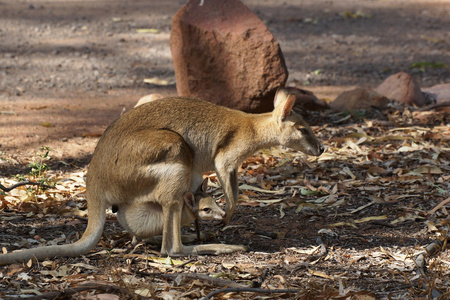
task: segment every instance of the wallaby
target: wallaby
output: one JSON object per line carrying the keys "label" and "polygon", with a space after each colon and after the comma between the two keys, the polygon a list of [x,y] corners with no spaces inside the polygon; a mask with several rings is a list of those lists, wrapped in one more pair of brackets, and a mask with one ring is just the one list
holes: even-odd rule
{"label": "wallaby", "polygon": [[[141,203],[137,202],[130,205],[122,205],[114,206],[113,212],[117,212],[117,217],[119,222],[129,233],[133,235],[133,245],[139,240],[151,241],[157,243],[152,238],[163,233],[163,215],[162,206],[155,202],[145,202]],[[200,234],[198,226],[198,220],[223,220],[225,213],[217,204],[211,196],[206,193],[209,178],[205,178],[195,193],[189,192],[185,192],[183,196],[184,204],[182,211],[181,222],[181,226],[188,226],[195,222],[196,234],[197,239],[200,239]],[[186,242],[195,240],[192,236],[182,236],[182,241]]]}
{"label": "wallaby", "polygon": [[282,144],[310,155],[318,156],[325,150],[311,129],[301,116],[292,111],[296,96],[287,93],[284,89],[279,89],[275,96],[273,113],[250,114],[216,105],[196,98],[174,97],[159,99],[140,105],[121,116],[106,129],[96,148],[88,170],[86,186],[89,215],[87,228],[81,239],[73,244],[44,247],[0,255],[0,264],[7,264],[16,261],[25,261],[34,256],[39,259],[61,256],[75,256],[87,253],[94,247],[101,237],[105,220],[106,208],[115,205],[123,207],[135,203],[155,202],[161,205],[163,213],[163,237],[161,253],[170,255],[181,254],[214,254],[229,253],[247,249],[242,246],[215,244],[184,246],[181,241],[181,217],[183,205],[183,195],[186,190],[193,191],[202,181],[202,173],[215,170],[224,191],[226,206],[224,224],[228,223],[235,209],[238,193],[237,168],[249,156],[260,149]]}

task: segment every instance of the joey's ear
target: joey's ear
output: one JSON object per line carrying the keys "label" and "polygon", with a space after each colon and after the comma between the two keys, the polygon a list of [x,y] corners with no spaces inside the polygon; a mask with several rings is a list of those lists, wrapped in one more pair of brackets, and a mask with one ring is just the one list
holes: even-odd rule
{"label": "joey's ear", "polygon": [[201,191],[206,193],[208,186],[208,177],[206,177],[202,182],[199,188],[201,189]]}
{"label": "joey's ear", "polygon": [[184,200],[185,204],[189,207],[192,212],[196,211],[195,210],[195,197],[193,193],[191,192],[185,192],[183,195]]}

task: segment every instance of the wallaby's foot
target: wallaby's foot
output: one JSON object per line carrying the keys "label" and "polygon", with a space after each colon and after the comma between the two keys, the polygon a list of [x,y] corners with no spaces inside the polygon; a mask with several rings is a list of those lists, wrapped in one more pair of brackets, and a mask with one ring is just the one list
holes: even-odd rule
{"label": "wallaby's foot", "polygon": [[239,245],[215,244],[205,244],[203,245],[183,246],[183,249],[180,251],[168,251],[164,249],[161,249],[161,254],[166,255],[173,257],[179,257],[191,255],[215,255],[228,254],[236,252],[245,252],[248,250],[244,245]]}
{"label": "wallaby's foot", "polygon": [[215,244],[204,244],[206,245],[185,246],[184,249],[185,254],[196,255],[213,255],[228,254],[236,252],[246,252],[247,250],[246,246],[240,245]]}
{"label": "wallaby's foot", "polygon": [[221,222],[222,225],[224,226],[228,225],[229,221],[230,221],[231,215],[227,214]]}
{"label": "wallaby's foot", "polygon": [[131,244],[133,246],[135,246],[140,243],[140,240],[134,236],[133,237]]}

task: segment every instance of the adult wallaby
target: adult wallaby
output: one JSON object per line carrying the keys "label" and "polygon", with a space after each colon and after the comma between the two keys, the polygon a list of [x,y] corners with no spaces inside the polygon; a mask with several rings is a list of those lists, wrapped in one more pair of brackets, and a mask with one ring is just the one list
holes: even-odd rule
{"label": "adult wallaby", "polygon": [[226,108],[196,98],[172,97],[155,100],[132,109],[110,125],[104,133],[97,146],[87,173],[87,197],[89,213],[88,226],[81,239],[73,244],[36,248],[8,254],[0,255],[0,264],[6,264],[19,260],[24,261],[34,256],[40,259],[57,256],[77,256],[88,252],[100,239],[103,229],[106,208],[113,205],[126,206],[135,203],[156,202],[162,206],[163,216],[163,240],[160,252],[166,254],[217,254],[245,250],[243,246],[215,244],[184,246],[181,241],[181,216],[183,205],[183,195],[186,190],[193,191],[202,182],[202,172],[215,170],[224,191],[226,202],[226,215],[223,223],[228,223],[235,209],[238,193],[238,183],[237,168],[249,156],[260,149],[278,145],[283,145],[317,157],[325,150],[308,125],[301,116],[292,111],[296,96],[287,93],[284,89],[280,89],[275,96],[273,113],[251,114]]}

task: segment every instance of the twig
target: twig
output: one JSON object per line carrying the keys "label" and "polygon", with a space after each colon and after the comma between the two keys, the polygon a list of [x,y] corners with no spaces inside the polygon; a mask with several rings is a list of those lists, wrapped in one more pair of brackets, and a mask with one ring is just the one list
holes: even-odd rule
{"label": "twig", "polygon": [[49,189],[47,188],[52,188],[54,187],[38,182],[33,182],[29,180],[27,180],[15,184],[9,187],[6,187],[0,184],[0,189],[1,189],[6,192],[8,192],[18,187],[26,185],[31,185],[43,187]]}
{"label": "twig", "polygon": [[450,106],[450,102],[444,102],[442,103],[432,104],[418,109],[415,111],[427,111],[438,108],[446,107]]}
{"label": "twig", "polygon": [[235,293],[248,292],[264,294],[276,294],[274,293],[289,294],[298,293],[302,291],[301,289],[267,289],[257,288],[243,287],[241,288],[225,288],[210,292],[209,294],[202,298],[201,299],[201,300],[205,300],[210,299],[215,296],[219,294],[226,293]]}
{"label": "twig", "polygon": [[176,268],[182,268],[188,264],[192,263],[196,261],[196,259],[191,259],[181,264],[173,266]]}
{"label": "twig", "polygon": [[450,197],[442,201],[435,207],[426,214],[429,215],[430,215],[434,213],[438,210],[445,205],[450,202]]}
{"label": "twig", "polygon": [[240,284],[233,281],[217,278],[211,277],[207,275],[203,274],[193,273],[176,273],[174,274],[162,274],[161,277],[167,279],[174,280],[180,276],[184,277],[185,279],[194,280],[200,280],[206,282],[211,285],[225,287],[241,288],[245,286]]}
{"label": "twig", "polygon": [[176,273],[172,274],[156,273],[151,273],[140,271],[135,272],[140,275],[158,277],[170,280],[175,280],[181,276],[185,279],[192,280],[200,280],[206,282],[211,285],[222,287],[226,287],[241,288],[246,286],[240,284],[233,281],[217,278],[211,277],[207,275],[203,274],[193,273]]}
{"label": "twig", "polygon": [[[125,288],[120,287],[107,284],[97,283],[87,283],[74,288],[70,288],[60,291],[51,292],[44,294],[25,298],[28,299],[35,300],[50,299],[54,299],[56,298],[61,299],[65,299],[77,293],[89,290],[97,290],[102,291],[106,293],[117,293],[121,295],[127,295],[131,299],[148,299],[145,297],[140,296]],[[16,298],[2,298],[5,299],[17,299]]]}

